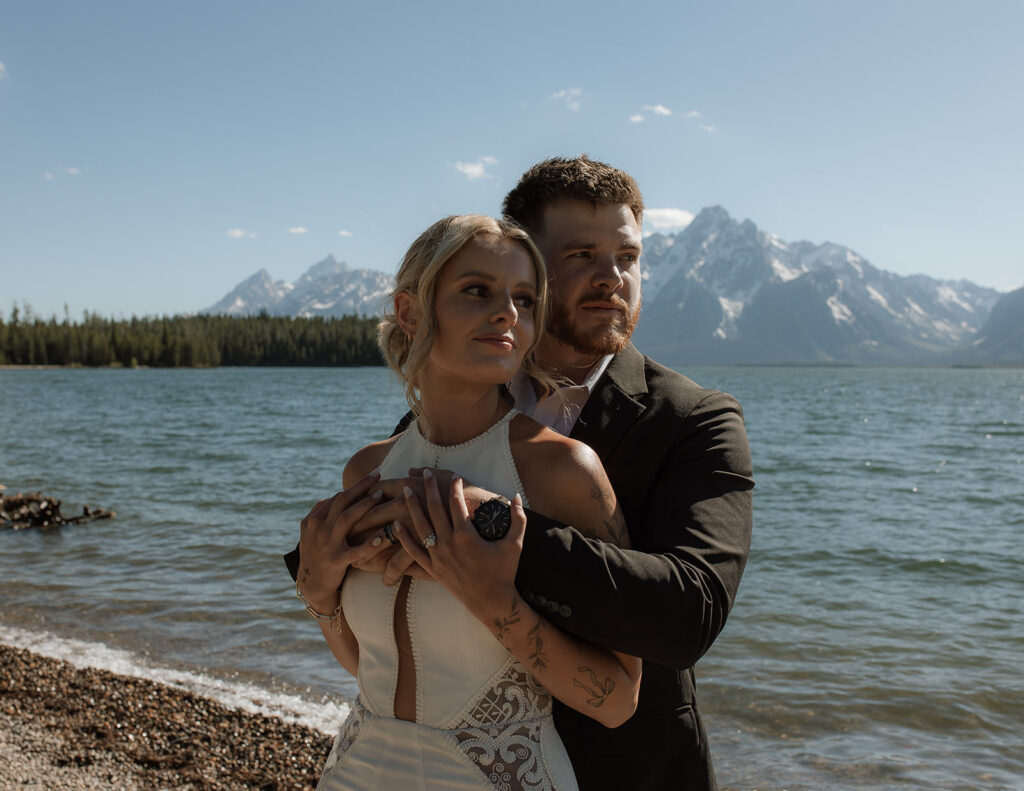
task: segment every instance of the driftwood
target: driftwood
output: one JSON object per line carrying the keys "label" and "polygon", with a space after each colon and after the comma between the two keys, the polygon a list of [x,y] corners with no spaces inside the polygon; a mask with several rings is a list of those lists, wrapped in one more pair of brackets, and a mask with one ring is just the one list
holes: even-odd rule
{"label": "driftwood", "polygon": [[0,528],[5,528],[18,530],[32,527],[49,528],[72,524],[77,524],[97,519],[111,518],[117,516],[114,511],[101,508],[91,508],[88,504],[84,505],[80,516],[66,517],[61,514],[61,500],[38,493],[19,494],[8,496],[0,493]]}

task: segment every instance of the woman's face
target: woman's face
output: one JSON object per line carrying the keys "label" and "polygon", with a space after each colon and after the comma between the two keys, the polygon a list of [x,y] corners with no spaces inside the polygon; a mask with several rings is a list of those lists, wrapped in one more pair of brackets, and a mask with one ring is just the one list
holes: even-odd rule
{"label": "woman's face", "polygon": [[437,327],[427,366],[428,375],[462,378],[473,382],[500,383],[508,382],[518,370],[534,338],[534,306],[537,295],[536,273],[531,258],[523,248],[513,241],[482,235],[472,239],[443,266],[437,281],[434,302]]}

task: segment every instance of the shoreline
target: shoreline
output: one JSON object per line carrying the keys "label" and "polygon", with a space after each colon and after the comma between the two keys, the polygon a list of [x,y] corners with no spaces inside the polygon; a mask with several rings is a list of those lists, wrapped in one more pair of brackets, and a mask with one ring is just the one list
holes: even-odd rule
{"label": "shoreline", "polygon": [[0,643],[0,786],[30,789],[161,789],[169,787],[209,791],[314,789],[333,739],[311,728],[226,707],[216,701],[152,681],[94,668],[81,668],[22,649]]}

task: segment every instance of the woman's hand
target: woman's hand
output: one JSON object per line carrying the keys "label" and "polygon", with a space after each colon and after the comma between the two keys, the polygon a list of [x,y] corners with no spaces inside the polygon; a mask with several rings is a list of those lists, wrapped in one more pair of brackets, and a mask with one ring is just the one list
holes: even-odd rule
{"label": "woman's hand", "polygon": [[[480,537],[471,521],[461,477],[454,477],[450,488],[447,509],[440,493],[437,479],[428,469],[423,471],[426,512],[411,488],[406,487],[405,497],[412,525],[401,522],[398,537],[406,551],[429,575],[439,582],[478,618],[487,624],[506,611],[515,592],[514,582],[526,526],[526,516],[519,494],[512,501],[511,524],[508,534],[498,541],[488,541]],[[434,536],[432,543],[427,536]]]}
{"label": "woman's hand", "polygon": [[384,539],[382,529],[363,536],[359,543],[350,543],[349,534],[359,519],[380,502],[383,492],[379,489],[371,496],[366,495],[379,479],[379,472],[364,477],[352,486],[328,499],[318,502],[301,522],[300,552],[301,564],[297,580],[298,588],[318,612],[329,613],[337,607],[339,589],[349,566],[367,561],[391,545]]}

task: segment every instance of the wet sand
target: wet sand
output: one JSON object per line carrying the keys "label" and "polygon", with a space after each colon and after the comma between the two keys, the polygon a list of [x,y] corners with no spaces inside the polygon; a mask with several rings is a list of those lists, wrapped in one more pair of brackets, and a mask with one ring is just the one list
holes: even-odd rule
{"label": "wet sand", "polygon": [[103,670],[82,668],[0,644],[0,788],[62,789],[188,789],[216,791],[240,789],[313,789],[331,744],[329,737],[302,726],[226,708],[214,701],[146,680],[117,675]]}

